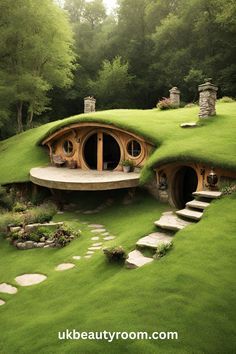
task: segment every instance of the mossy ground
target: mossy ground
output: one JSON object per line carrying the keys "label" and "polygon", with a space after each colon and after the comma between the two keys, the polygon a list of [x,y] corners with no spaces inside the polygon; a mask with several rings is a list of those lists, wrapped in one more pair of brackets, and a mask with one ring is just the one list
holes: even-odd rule
{"label": "mossy ground", "polygon": [[[177,233],[174,239],[174,248],[162,259],[140,269],[128,270],[120,266],[108,264],[101,252],[96,253],[91,259],[76,261],[76,268],[61,273],[54,270],[55,266],[61,262],[72,261],[72,255],[84,255],[91,242],[91,234],[82,222],[104,223],[109,232],[117,237],[109,245],[121,245],[128,250],[132,249],[139,238],[155,230],[152,222],[170,207],[159,203],[144,193],[140,193],[132,205],[124,206],[118,198],[112,206],[95,215],[82,215],[74,211],[55,216],[55,220],[65,220],[74,227],[82,229],[82,236],[63,249],[57,250],[53,249],[18,251],[4,240],[0,240],[0,282],[14,283],[15,276],[28,272],[37,272],[46,274],[48,278],[44,283],[28,288],[20,288],[16,295],[0,295],[7,303],[0,308],[0,353],[32,353],[32,352],[45,354],[58,353],[142,353],[234,353],[235,326],[235,245],[236,222],[235,218],[236,198],[231,196],[213,202],[200,222]],[[57,332],[67,328],[82,331],[178,331],[180,338],[176,341],[116,341],[111,344],[105,341],[58,341]],[[78,194],[79,201],[78,210],[86,202],[88,207],[95,206],[99,203],[100,193],[96,199],[89,194]]]}

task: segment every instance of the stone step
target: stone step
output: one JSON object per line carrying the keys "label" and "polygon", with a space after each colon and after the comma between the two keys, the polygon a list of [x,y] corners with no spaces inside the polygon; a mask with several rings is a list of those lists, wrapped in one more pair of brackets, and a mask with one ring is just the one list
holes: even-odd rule
{"label": "stone step", "polygon": [[192,201],[186,203],[186,206],[191,208],[203,210],[206,208],[211,204],[206,202],[196,200],[192,200]]}
{"label": "stone step", "polygon": [[189,209],[185,209],[187,208],[181,210],[175,212],[178,216],[194,220],[198,221],[202,218],[203,212],[193,210]]}
{"label": "stone step", "polygon": [[192,223],[181,219],[176,215],[172,212],[165,212],[167,213],[163,213],[163,214],[159,220],[154,222],[155,225],[159,227],[164,229],[177,231],[181,230]]}
{"label": "stone step", "polygon": [[153,260],[153,258],[150,258],[143,255],[140,251],[136,250],[134,250],[128,254],[128,257],[125,262],[126,267],[131,269],[138,268],[146,264],[148,264],[152,262]]}
{"label": "stone step", "polygon": [[199,197],[207,198],[212,199],[220,198],[222,194],[221,192],[217,191],[197,191],[199,192],[194,192],[193,195]]}
{"label": "stone step", "polygon": [[139,247],[146,247],[150,248],[155,249],[162,244],[169,244],[172,242],[173,238],[172,236],[167,236],[169,235],[159,232],[155,232],[157,233],[152,233],[138,240],[136,244]]}

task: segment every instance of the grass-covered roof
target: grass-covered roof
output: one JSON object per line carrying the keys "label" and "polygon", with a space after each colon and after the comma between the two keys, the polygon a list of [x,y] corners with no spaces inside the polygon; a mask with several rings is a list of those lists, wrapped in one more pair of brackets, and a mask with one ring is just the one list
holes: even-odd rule
{"label": "grass-covered roof", "polygon": [[0,184],[4,184],[16,182],[24,182],[29,180],[29,172],[32,167],[46,165],[49,161],[47,151],[39,144],[48,136],[62,127],[79,122],[91,121],[110,124],[135,133],[145,138],[154,143],[155,147],[154,151],[148,160],[142,174],[143,182],[147,177],[149,172],[153,167],[161,165],[168,162],[187,161],[202,162],[216,167],[217,166],[236,171],[236,103],[217,103],[217,116],[201,121],[199,127],[187,129],[180,128],[181,123],[192,121],[198,121],[198,107],[188,108],[184,108],[176,110],[160,111],[155,109],[151,110],[117,110],[103,111],[90,114],[83,114],[52,122],[30,130],[0,142]]}

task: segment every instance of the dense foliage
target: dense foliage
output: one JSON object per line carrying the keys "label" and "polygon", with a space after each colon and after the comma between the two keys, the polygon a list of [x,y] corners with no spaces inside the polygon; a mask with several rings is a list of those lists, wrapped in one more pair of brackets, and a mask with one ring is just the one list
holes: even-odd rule
{"label": "dense foliage", "polygon": [[[107,15],[102,0],[73,0],[57,1],[61,7],[51,0],[40,1],[40,6],[29,0],[10,1],[2,0],[0,7],[0,21],[1,25],[0,42],[0,121],[2,125],[0,133],[2,138],[14,133],[13,120],[15,107],[18,107],[18,121],[23,115],[23,125],[31,125],[33,113],[37,115],[34,119],[34,125],[83,112],[83,97],[96,94],[98,109],[121,108],[153,108],[162,97],[166,97],[171,86],[180,87],[182,101],[193,102],[198,99],[197,86],[207,77],[212,77],[214,82],[219,86],[219,96],[235,97],[236,81],[236,66],[235,62],[236,42],[236,5],[234,1],[212,0],[118,0],[117,12]],[[73,84],[69,89],[68,85],[71,78],[72,61],[71,44],[71,31],[66,19],[67,14],[74,33],[76,60]],[[51,110],[43,113],[49,105]],[[43,67],[39,74],[36,70]],[[45,57],[48,61],[44,65]]]}

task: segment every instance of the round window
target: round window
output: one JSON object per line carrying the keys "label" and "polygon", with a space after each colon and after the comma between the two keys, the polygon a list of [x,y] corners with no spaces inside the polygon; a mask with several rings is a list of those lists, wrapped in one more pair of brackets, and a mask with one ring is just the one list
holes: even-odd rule
{"label": "round window", "polygon": [[69,156],[70,155],[72,155],[74,149],[73,147],[73,143],[69,140],[65,140],[64,144],[63,145],[63,149],[65,154]]}
{"label": "round window", "polygon": [[130,140],[127,146],[127,148],[128,154],[133,157],[138,157],[141,153],[141,146],[139,142],[135,140]]}

